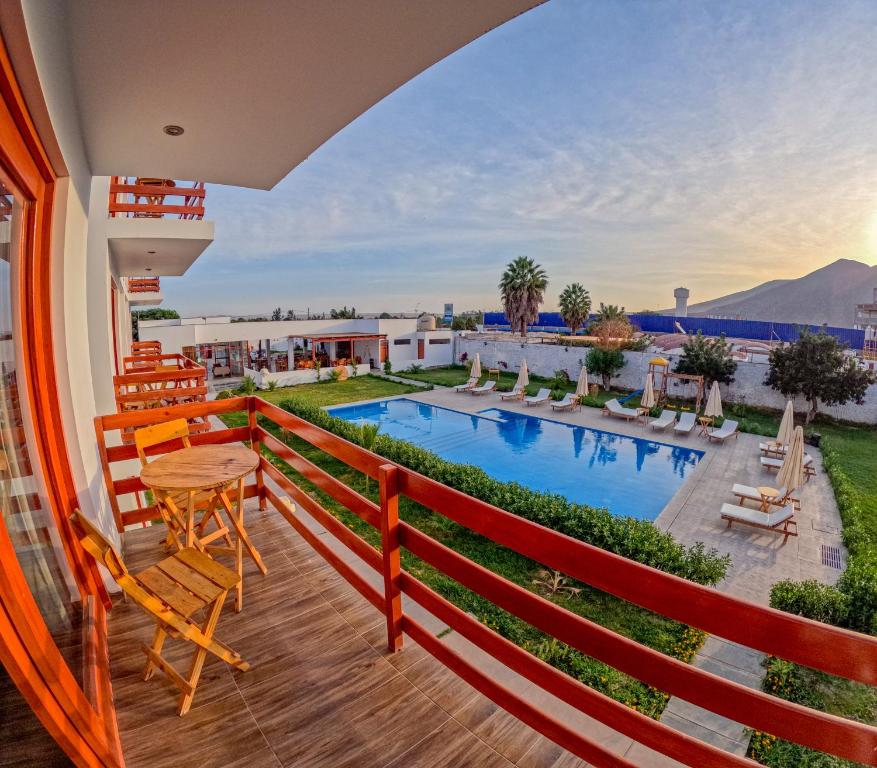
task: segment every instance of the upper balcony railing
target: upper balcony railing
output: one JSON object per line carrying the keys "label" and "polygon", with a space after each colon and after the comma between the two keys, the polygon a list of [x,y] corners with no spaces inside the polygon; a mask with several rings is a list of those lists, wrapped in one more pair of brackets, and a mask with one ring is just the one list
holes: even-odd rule
{"label": "upper balcony railing", "polygon": [[155,293],[160,292],[160,277],[130,277],[127,282],[128,293],[132,294],[149,293]]}
{"label": "upper balcony railing", "polygon": [[194,220],[202,220],[205,212],[204,205],[206,190],[203,182],[192,182],[192,186],[181,186],[175,180],[155,178],[139,177],[132,179],[125,177],[112,177],[110,188],[108,209],[110,218],[162,218],[167,217]]}
{"label": "upper balcony railing", "polygon": [[[466,558],[399,517],[399,497],[405,497],[493,542],[618,598],[731,641],[831,674],[870,685],[877,685],[877,639],[748,602],[624,558],[526,520],[446,486],[340,438],[257,397],[250,396],[99,417],[95,421],[105,481],[118,528],[160,517],[153,506],[123,511],[118,499],[146,489],[137,476],[114,477],[113,471],[137,456],[134,445],[110,445],[106,433],[125,432],[175,418],[202,418],[243,411],[248,417],[244,425],[192,436],[194,445],[248,442],[260,458],[253,482],[245,487],[245,496],[267,503],[375,607],[386,615],[387,641],[392,651],[401,648],[403,633],[487,697],[554,742],[595,766],[633,768],[636,764],[597,739],[544,712],[532,690],[524,695],[488,674],[426,628],[417,613],[406,611],[403,594],[495,659],[555,697],[622,734],[685,765],[718,768],[756,768],[758,763],[684,734],[583,684],[490,629],[400,566],[401,548],[471,591],[563,643],[663,691],[741,724],[849,760],[875,765],[877,727],[833,716],[721,677],[650,648],[572,612]],[[378,504],[313,463],[277,435],[293,436],[379,482]],[[375,548],[336,517],[293,479],[301,477],[381,533],[382,547]],[[155,455],[179,448],[178,440],[147,451]],[[373,579],[362,575],[360,563],[373,570]],[[338,543],[347,547],[350,553],[338,554]],[[275,487],[295,502],[279,497]]]}

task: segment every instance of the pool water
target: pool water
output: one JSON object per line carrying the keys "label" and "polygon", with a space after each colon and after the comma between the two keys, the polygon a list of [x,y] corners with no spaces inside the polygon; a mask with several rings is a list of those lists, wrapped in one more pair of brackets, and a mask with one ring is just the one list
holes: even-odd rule
{"label": "pool water", "polygon": [[401,398],[363,404],[330,408],[329,413],[345,420],[380,424],[380,434],[402,439],[428,450],[449,461],[478,466],[498,480],[517,482],[534,490],[558,493],[573,502],[608,508],[612,513],[653,521],[704,455],[702,451],[563,423],[549,419],[491,407],[473,415]]}

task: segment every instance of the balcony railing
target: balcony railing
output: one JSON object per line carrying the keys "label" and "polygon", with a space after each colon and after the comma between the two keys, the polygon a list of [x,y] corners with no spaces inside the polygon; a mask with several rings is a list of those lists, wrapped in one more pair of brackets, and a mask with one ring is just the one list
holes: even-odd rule
{"label": "balcony railing", "polygon": [[131,347],[132,356],[138,357],[141,356],[150,356],[161,355],[162,348],[160,341],[133,341]]}
{"label": "balcony railing", "polygon": [[[877,728],[820,712],[723,678],[659,652],[601,626],[503,578],[450,549],[399,518],[398,503],[403,495],[453,522],[533,560],[626,601],[726,639],[824,672],[871,685],[877,684],[877,639],[754,604],[626,559],[525,520],[384,459],[256,397],[235,398],[96,418],[96,427],[104,474],[119,532],[131,524],[160,518],[153,506],[122,512],[118,498],[145,489],[138,477],[113,478],[113,468],[137,456],[133,445],[107,446],[106,435],[180,417],[200,418],[243,411],[248,425],[192,436],[193,445],[247,442],[260,454],[260,464],[244,495],[268,503],[359,592],[385,616],[389,649],[400,649],[403,632],[468,683],[535,730],[595,766],[635,766],[600,742],[542,711],[531,693],[524,696],[488,675],[426,629],[419,619],[405,611],[400,595],[404,594],[492,657],[547,692],[620,733],[689,766],[753,767],[758,764],[686,735],[612,699],[547,664],[470,616],[400,566],[401,547],[490,602],[564,643],[654,687],[749,727],[850,760],[874,765]],[[339,481],[267,431],[272,424],[379,482],[379,505]],[[382,548],[373,548],[278,468],[287,466],[381,533]],[[373,586],[313,528],[314,521],[381,577],[383,588]],[[158,454],[180,447],[167,443],[148,452]],[[284,501],[272,487],[291,497],[296,507]]]}
{"label": "balcony railing", "polygon": [[130,277],[127,282],[128,293],[133,294],[155,293],[160,292],[160,277]]}
{"label": "balcony railing", "polygon": [[151,218],[175,217],[181,219],[202,220],[205,212],[204,203],[206,192],[204,182],[192,182],[192,186],[182,186],[172,179],[144,178],[131,179],[120,177],[113,177],[110,185],[109,202],[109,217]]}
{"label": "balcony railing", "polygon": [[[207,370],[180,354],[139,354],[123,358],[124,373],[113,377],[113,381],[117,410],[121,414],[205,402],[207,393]],[[210,430],[210,422],[207,418],[194,417],[189,420],[189,427],[192,434]],[[123,430],[122,439],[126,443],[133,439],[132,430]]]}

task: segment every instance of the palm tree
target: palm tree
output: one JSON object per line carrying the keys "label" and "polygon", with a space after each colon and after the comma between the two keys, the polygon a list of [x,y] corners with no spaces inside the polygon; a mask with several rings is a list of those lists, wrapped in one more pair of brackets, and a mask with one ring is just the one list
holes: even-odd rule
{"label": "palm tree", "polygon": [[588,319],[591,307],[591,300],[588,291],[579,283],[573,283],[566,286],[560,295],[559,302],[560,314],[567,326],[571,329],[572,335],[575,335],[578,329],[582,328]]}
{"label": "palm tree", "polygon": [[526,326],[538,319],[539,306],[543,301],[543,295],[548,283],[546,272],[529,257],[519,256],[508,264],[502,276],[499,286],[504,309],[513,330],[518,328],[522,337],[526,335]]}
{"label": "palm tree", "polygon": [[604,305],[601,301],[599,310],[596,319],[597,322],[627,320],[624,306],[620,307],[616,305]]}

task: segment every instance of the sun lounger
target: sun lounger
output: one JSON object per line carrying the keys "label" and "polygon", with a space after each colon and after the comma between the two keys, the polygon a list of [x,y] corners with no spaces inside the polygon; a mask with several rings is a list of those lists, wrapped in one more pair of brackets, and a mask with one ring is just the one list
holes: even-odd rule
{"label": "sun lounger", "polygon": [[475,387],[469,390],[470,394],[475,395],[481,395],[486,394],[494,390],[497,382],[493,380],[489,380],[483,385],[479,387]]}
{"label": "sun lounger", "polygon": [[738,422],[733,420],[725,420],[720,428],[712,430],[707,432],[708,441],[716,440],[724,443],[725,440],[732,436],[736,439],[738,435]]}
{"label": "sun lounger", "polygon": [[776,511],[767,513],[728,503],[723,503],[721,510],[721,518],[728,521],[728,529],[735,522],[761,529],[774,531],[783,534],[785,543],[789,536],[798,536],[796,522],[793,518],[795,510],[792,503]]}
{"label": "sun lounger", "polygon": [[675,423],[677,412],[671,409],[663,409],[657,418],[653,419],[649,423],[652,429],[658,431],[662,431],[671,425]]}
{"label": "sun lounger", "polygon": [[759,448],[762,454],[783,457],[787,451],[788,446],[772,441],[759,443]]}
{"label": "sun lounger", "polygon": [[458,385],[453,388],[457,392],[466,392],[476,387],[478,383],[478,378],[471,378],[464,384]]}
{"label": "sun lounger", "polygon": [[677,423],[674,425],[674,432],[678,434],[689,434],[693,429],[696,423],[696,414],[693,412],[682,412]]}
{"label": "sun lounger", "polygon": [[602,411],[603,414],[625,419],[628,420],[634,420],[638,418],[639,414],[636,410],[623,407],[616,398],[614,398],[605,402]]}
{"label": "sun lounger", "polygon": [[549,401],[551,394],[551,390],[546,388],[541,388],[535,396],[528,396],[523,398],[526,405],[531,406],[539,405]]}
{"label": "sun lounger", "polygon": [[564,410],[576,410],[580,408],[580,401],[579,396],[572,393],[566,393],[563,399],[559,401],[551,403],[552,409],[557,411]]}
{"label": "sun lounger", "polygon": [[525,389],[516,385],[510,392],[502,393],[500,395],[501,399],[506,401],[511,400],[522,400],[525,394]]}
{"label": "sun lounger", "polygon": [[[767,457],[761,456],[760,460],[762,468],[768,470],[779,470],[783,463],[783,459],[772,457]],[[811,455],[804,453],[804,467],[805,479],[815,475],[815,469]]]}
{"label": "sun lounger", "polygon": [[734,484],[732,488],[732,494],[739,498],[739,503],[742,507],[746,501],[751,501],[756,502],[760,505],[766,500],[770,506],[785,506],[790,503],[794,504],[796,509],[800,509],[800,500],[791,496],[787,489],[783,488],[776,489],[778,492],[776,496],[767,498],[762,496],[757,487],[740,484]]}

